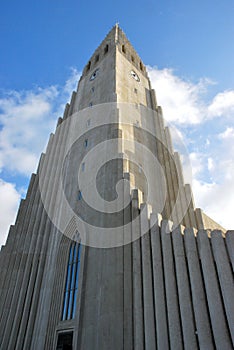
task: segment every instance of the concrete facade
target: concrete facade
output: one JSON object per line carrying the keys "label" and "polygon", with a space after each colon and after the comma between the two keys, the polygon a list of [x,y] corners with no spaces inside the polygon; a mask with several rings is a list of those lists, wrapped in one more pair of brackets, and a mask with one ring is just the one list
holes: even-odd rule
{"label": "concrete facade", "polygon": [[[37,173],[32,175],[27,195],[21,202],[15,225],[10,228],[6,245],[1,248],[0,256],[0,349],[76,349],[80,350],[135,349],[233,349],[234,301],[233,268],[234,235],[232,231],[226,231],[194,206],[190,184],[184,184],[183,175],[179,154],[173,150],[169,129],[165,127],[161,107],[157,105],[155,93],[152,89],[144,64],[120,28],[116,25],[97,49],[84,69],[76,91],[72,93],[71,103],[66,105],[63,118],[59,118],[56,133],[51,135],[45,154],[41,156]],[[88,231],[85,240],[77,226],[77,216],[92,224],[100,232],[113,227],[120,228],[120,234],[104,240],[97,235],[95,245]],[[86,187],[93,186],[94,181],[100,197],[105,199],[99,212],[86,204]],[[71,300],[72,316],[64,316],[65,300]],[[111,204],[117,197],[127,204],[122,211],[117,204]],[[99,168],[93,181],[91,175],[97,167],[99,158],[106,160]],[[68,221],[64,222],[64,214],[67,210],[67,201],[72,211]],[[147,147],[151,152],[142,154],[138,149],[138,145]],[[153,174],[154,184],[149,188],[147,174]],[[119,157],[109,160],[111,146]],[[106,123],[98,124],[103,112],[107,113]],[[152,153],[160,166],[154,167],[151,161]],[[81,179],[85,185],[77,184],[77,170]],[[138,163],[131,161],[137,152]],[[99,153],[89,155],[92,149],[97,149]],[[66,200],[61,197],[60,186],[65,194]],[[70,314],[69,307],[66,305],[66,315]],[[113,207],[113,212],[107,211]]]}

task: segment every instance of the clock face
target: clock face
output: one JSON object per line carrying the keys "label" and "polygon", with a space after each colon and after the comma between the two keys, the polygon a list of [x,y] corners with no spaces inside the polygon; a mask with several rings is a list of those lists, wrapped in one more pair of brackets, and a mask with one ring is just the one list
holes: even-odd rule
{"label": "clock face", "polygon": [[140,78],[139,77],[135,71],[131,70],[131,76],[138,82],[140,82]]}
{"label": "clock face", "polygon": [[97,77],[99,70],[99,68],[97,68],[93,73],[90,78],[90,81],[92,81]]}

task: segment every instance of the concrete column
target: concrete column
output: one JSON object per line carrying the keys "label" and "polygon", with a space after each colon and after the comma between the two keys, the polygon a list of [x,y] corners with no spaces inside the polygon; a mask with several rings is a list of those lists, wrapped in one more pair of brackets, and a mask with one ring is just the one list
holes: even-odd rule
{"label": "concrete column", "polygon": [[201,261],[203,275],[209,310],[214,339],[217,350],[223,350],[232,349],[231,341],[224,313],[218,282],[218,276],[217,276],[211,250],[210,243],[206,230],[198,230],[198,244]]}
{"label": "concrete column", "polygon": [[[47,220],[47,216],[44,210],[41,215],[40,233],[46,232],[44,242],[43,240],[43,245],[45,248],[47,239],[49,240],[48,246],[44,249],[39,266],[40,274],[43,268],[48,272],[43,276],[43,280],[41,282],[41,274],[36,282],[40,284],[40,295],[38,295],[37,316],[34,320],[35,324],[33,330],[33,334],[28,333],[26,340],[29,343],[33,337],[33,342],[32,346],[36,348],[43,348],[46,337],[48,317],[50,308],[51,299],[55,269],[55,262],[58,245],[54,236],[58,234],[52,224]],[[56,195],[57,193],[56,188],[58,181],[58,174],[60,170],[57,166],[58,159],[64,156],[63,155],[65,147],[64,147],[69,130],[68,126],[64,131],[60,126],[56,132],[56,137],[52,134],[47,148],[45,158],[42,165],[41,172],[47,179],[46,185],[46,200],[50,202],[50,206],[56,208]],[[59,204],[61,199],[57,199]],[[67,112],[68,114],[68,108],[66,108]],[[52,174],[49,176],[48,172]]]}
{"label": "concrete column", "polygon": [[64,120],[68,118],[69,114],[70,105],[71,104],[67,103],[64,110],[63,118]]}
{"label": "concrete column", "polygon": [[142,279],[141,266],[141,251],[140,228],[139,214],[138,201],[138,191],[134,190],[132,193],[132,234],[134,240],[132,244],[133,264],[133,325],[134,347],[133,345],[134,350],[144,350],[144,335],[143,312],[143,301],[142,303],[143,295]]}
{"label": "concrete column", "polygon": [[176,285],[175,271],[173,255],[171,239],[171,229],[172,223],[163,219],[161,226],[161,231],[162,251],[163,255],[164,275],[166,291],[167,312],[169,333],[170,348],[174,350],[181,350],[183,347],[182,331],[181,329],[180,312],[178,302],[177,286]]}
{"label": "concrete column", "polygon": [[161,216],[156,218],[156,214],[151,214],[151,221],[150,228],[151,226],[150,234],[151,238],[152,256],[153,281],[153,285],[155,309],[156,336],[157,338],[157,349],[169,349],[168,327],[167,324],[166,298],[165,291],[163,270],[162,251],[159,225],[161,221]]}
{"label": "concrete column", "polygon": [[177,218],[172,216],[174,215],[172,215],[175,203],[174,183],[172,179],[171,166],[171,160],[169,151],[169,147],[166,136],[165,129],[163,129],[162,132],[162,140],[163,144],[164,160],[165,172],[165,176],[167,180],[167,199],[166,199],[169,203],[168,207],[170,208],[169,216],[167,216],[167,219],[170,220],[176,219]]}
{"label": "concrete column", "polygon": [[222,232],[217,230],[213,230],[211,234],[211,238],[212,248],[217,269],[220,286],[224,303],[225,310],[230,332],[232,340],[234,346],[234,284],[233,275],[229,261],[226,248],[225,246],[224,239],[222,236]]}
{"label": "concrete column", "polygon": [[166,152],[166,156],[168,164],[168,168],[167,170],[169,177],[169,194],[171,205],[171,217],[167,219],[169,219],[175,222],[176,224],[178,221],[178,215],[177,208],[175,207],[177,196],[178,198],[178,190],[179,186],[178,181],[178,176],[173,155],[173,151],[172,147],[171,138],[170,132],[168,127],[166,127],[165,130],[165,136],[166,148],[167,148]]}
{"label": "concrete column", "polygon": [[[133,277],[132,272],[132,244],[131,242],[132,238],[132,234],[130,225],[124,226],[123,230],[124,239],[123,254],[123,275],[124,279],[123,284],[124,292],[123,315],[124,315],[123,334],[123,345],[124,343],[123,349],[129,350],[133,349],[133,298],[132,281]],[[129,200],[130,198],[130,191],[129,174],[125,173],[123,178],[129,182],[124,182],[124,197]],[[131,222],[131,210],[130,206],[124,210],[124,225],[126,225]],[[129,241],[131,243],[124,244]]]}
{"label": "concrete column", "polygon": [[[36,233],[34,228],[34,233],[37,237],[37,241],[35,249],[34,262],[31,274],[27,299],[32,301],[31,302],[29,314],[25,313],[23,317],[28,318],[28,324],[26,330],[19,333],[25,335],[23,340],[21,336],[18,340],[17,345],[19,348],[24,340],[25,347],[30,349],[33,333],[35,319],[38,317],[36,311],[37,310],[42,289],[42,283],[43,273],[45,268],[47,255],[51,261],[49,269],[48,267],[46,279],[50,273],[51,275],[50,293],[48,293],[49,289],[47,286],[47,302],[48,302],[52,288],[52,283],[55,271],[55,261],[58,248],[58,244],[61,238],[57,230],[48,219],[47,214],[40,204],[39,212],[40,214],[35,216],[40,218],[40,226]],[[57,163],[63,156],[65,141],[66,143],[67,128],[65,133],[60,127],[57,132],[57,138],[54,139],[47,151],[47,161],[44,156],[42,164],[40,165],[44,167],[45,173],[48,179],[48,172],[52,171],[53,176],[51,176],[50,185],[47,182],[48,190],[47,196],[51,201],[50,205],[54,207],[54,203],[56,196],[56,190],[59,179],[58,173],[62,170],[57,168]],[[46,314],[48,317],[49,307],[44,311],[42,323],[47,325]],[[31,297],[29,293],[32,289],[36,289]],[[40,257],[37,269],[37,255],[41,256]],[[48,247],[50,247],[50,253],[49,255]],[[50,240],[51,244],[47,244]]]}
{"label": "concrete column", "polygon": [[226,236],[226,240],[227,248],[229,256],[232,266],[233,272],[234,270],[234,230],[232,231],[227,231]]}
{"label": "concrete column", "polygon": [[183,335],[184,347],[186,349],[198,349],[196,337],[196,331],[194,323],[193,309],[191,299],[190,289],[184,250],[183,238],[180,225],[172,232],[174,254],[176,271],[177,286],[178,288],[179,303],[181,318]]}
{"label": "concrete column", "polygon": [[214,346],[211,327],[209,317],[206,300],[206,297],[202,277],[200,266],[199,258],[197,249],[196,240],[193,229],[185,229],[184,234],[184,239],[186,255],[187,259],[189,276],[190,280],[192,299],[194,309],[194,313],[196,326],[197,338],[198,336],[199,349],[204,350],[213,350]]}
{"label": "concrete column", "polygon": [[[8,274],[6,278],[10,281],[6,283],[7,292],[5,302],[5,307],[4,318],[3,323],[1,323],[0,335],[0,339],[2,339],[2,344],[3,348],[8,346],[8,343],[11,337],[17,337],[17,332],[13,334],[12,332],[13,322],[16,318],[17,311],[16,310],[19,305],[19,295],[22,290],[22,286],[23,280],[25,274],[26,266],[31,238],[28,234],[28,220],[31,216],[34,202],[34,196],[36,191],[37,185],[35,179],[35,175],[31,179],[29,190],[23,207],[24,209],[22,215],[18,216],[16,225],[17,227],[17,231],[15,251],[15,256],[13,255],[13,259],[16,257],[14,261],[13,270],[12,268],[13,275]],[[20,319],[21,315],[20,313],[17,318]]]}
{"label": "concrete column", "polygon": [[156,120],[157,123],[156,128],[157,146],[157,154],[160,165],[161,165],[164,172],[166,183],[166,188],[167,194],[166,192],[167,197],[166,197],[164,209],[162,215],[163,217],[168,218],[170,215],[171,209],[170,205],[168,189],[169,187],[169,183],[168,174],[166,170],[166,161],[164,149],[165,145],[164,128],[163,122],[162,111],[161,107],[159,105],[157,114],[158,118]]}
{"label": "concrete column", "polygon": [[154,308],[153,291],[152,270],[151,247],[150,243],[149,226],[148,211],[146,205],[142,203],[141,208],[141,233],[146,232],[141,238],[142,258],[142,267],[143,289],[143,297],[144,319],[145,346],[145,350],[154,350],[156,347],[155,327]]}
{"label": "concrete column", "polygon": [[[17,254],[21,249],[24,244],[25,238],[26,235],[22,231],[25,216],[28,209],[28,202],[29,200],[27,195],[27,200],[21,200],[20,205],[15,224],[11,229],[7,241],[10,239],[11,241],[5,248],[5,252],[0,254],[9,256],[9,261],[3,258],[1,268],[2,272],[0,282],[0,310],[5,303],[5,299],[6,295],[9,290],[9,283],[12,283],[13,278],[10,278],[10,273],[13,269],[15,274],[19,267],[19,260],[15,265],[15,261]],[[28,192],[31,194],[35,179],[34,173],[31,177],[29,185]],[[11,292],[13,293],[14,288],[11,284]],[[3,288],[2,293],[1,290],[2,286]],[[4,325],[3,329],[6,327]]]}
{"label": "concrete column", "polygon": [[72,92],[72,96],[71,98],[69,110],[68,115],[71,116],[74,112],[74,105],[77,93],[74,91]]}
{"label": "concrete column", "polygon": [[[47,219],[47,215],[43,209],[40,196],[39,175],[36,176],[37,184],[37,192],[31,197],[34,201],[33,212],[33,216],[34,220],[30,220],[27,229],[27,234],[29,238],[28,243],[27,241],[29,254],[25,263],[25,270],[17,307],[17,313],[21,317],[15,317],[11,331],[12,331],[9,343],[9,347],[23,346],[24,339],[23,336],[27,330],[28,324],[29,313],[31,309],[32,305],[34,289],[38,271],[38,261],[40,265],[43,259],[43,253],[41,250],[41,243],[44,235],[49,235],[52,230],[46,230],[45,224]],[[51,162],[51,171],[53,174],[52,167],[56,164],[58,156],[56,150],[57,145],[52,135],[51,136],[47,149]],[[52,175],[50,180],[51,184],[48,192],[48,196],[51,196],[51,192],[55,183],[55,179]],[[41,256],[40,262],[36,253],[36,252],[36,248]],[[48,163],[43,163],[44,168],[48,171]],[[37,299],[35,303],[39,303]],[[34,319],[36,316],[34,313]]]}
{"label": "concrete column", "polygon": [[204,228],[202,214],[202,210],[200,208],[196,208],[195,210],[195,214],[197,226],[197,229],[202,229]]}
{"label": "concrete column", "polygon": [[[40,195],[38,187],[38,179],[37,177],[36,185],[37,189],[31,198],[33,198],[34,202],[32,205],[32,216],[27,217],[27,219],[31,217],[35,219],[33,220],[31,219],[25,226],[25,230],[27,233],[26,243],[24,249],[24,259],[21,263],[22,273],[22,279],[20,287],[12,300],[15,302],[16,308],[14,308],[14,314],[12,314],[12,323],[10,326],[10,318],[8,323],[8,327],[10,330],[9,347],[14,349],[18,337],[22,337],[22,333],[19,332],[20,327],[27,328],[27,318],[22,320],[23,312],[26,312],[28,316],[27,304],[30,308],[31,299],[26,298],[27,294],[32,295],[33,291],[33,287],[30,288],[30,279],[34,266],[37,270],[33,263],[36,244],[38,235],[40,231],[38,233],[39,224],[41,217],[37,216],[38,204],[40,199]],[[34,230],[36,225],[37,230],[37,234],[33,233],[33,228]],[[38,266],[38,260],[36,264]],[[16,318],[15,313],[17,316]],[[8,336],[5,337],[8,338]]]}
{"label": "concrete column", "polygon": [[192,226],[188,212],[189,204],[186,197],[185,186],[184,186],[180,188],[180,194],[182,210],[184,214],[184,217],[182,222],[185,227],[192,227]]}
{"label": "concrete column", "polygon": [[[1,270],[2,272],[0,280],[0,309],[2,310],[3,307],[5,303],[5,300],[9,286],[10,282],[11,282],[12,278],[9,278],[15,264],[15,259],[20,256],[19,255],[18,253],[17,255],[15,250],[14,252],[14,244],[12,241],[12,252],[9,251],[6,245],[1,251]],[[10,231],[13,238],[16,242],[16,227],[12,226]],[[3,316],[3,314],[1,318],[0,316],[0,326],[1,324],[1,319]],[[18,262],[15,266],[19,266]],[[1,331],[1,326],[0,328],[0,333]]]}
{"label": "concrete column", "polygon": [[196,220],[194,208],[195,208],[193,196],[190,184],[185,184],[185,194],[186,192],[187,203],[189,203],[188,212],[188,216],[189,214],[191,224],[193,228],[196,228]]}

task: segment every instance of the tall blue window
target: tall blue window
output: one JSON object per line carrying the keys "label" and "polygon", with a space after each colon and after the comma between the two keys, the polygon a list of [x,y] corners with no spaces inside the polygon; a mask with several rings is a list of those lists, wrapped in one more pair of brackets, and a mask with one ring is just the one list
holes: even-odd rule
{"label": "tall blue window", "polygon": [[69,320],[74,318],[75,314],[77,298],[78,283],[80,263],[81,245],[81,244],[77,242],[73,242],[70,247],[68,264],[67,271],[65,288],[64,295],[63,305],[62,320]]}

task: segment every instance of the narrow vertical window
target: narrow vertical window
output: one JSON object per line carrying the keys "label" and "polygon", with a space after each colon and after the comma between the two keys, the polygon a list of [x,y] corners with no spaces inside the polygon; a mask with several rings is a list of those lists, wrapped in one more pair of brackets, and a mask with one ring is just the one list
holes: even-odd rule
{"label": "narrow vertical window", "polygon": [[73,319],[75,316],[76,305],[77,299],[78,281],[80,264],[80,260],[81,244],[77,242],[73,242],[70,247],[67,271],[63,302],[62,321],[67,320]]}
{"label": "narrow vertical window", "polygon": [[88,139],[85,139],[84,143],[84,147],[87,148],[88,146]]}
{"label": "narrow vertical window", "polygon": [[125,53],[126,53],[125,45],[122,45],[122,52]]}
{"label": "narrow vertical window", "polygon": [[79,189],[78,194],[78,200],[81,200],[82,198],[82,193]]}
{"label": "narrow vertical window", "polygon": [[91,61],[89,61],[87,65],[87,71],[89,71],[91,67]]}

